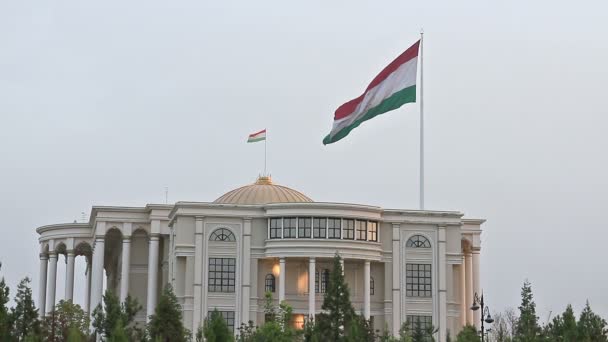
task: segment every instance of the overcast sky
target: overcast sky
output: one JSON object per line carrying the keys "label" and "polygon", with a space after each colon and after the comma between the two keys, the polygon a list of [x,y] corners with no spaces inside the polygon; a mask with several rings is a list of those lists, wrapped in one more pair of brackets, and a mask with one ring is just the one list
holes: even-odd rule
{"label": "overcast sky", "polygon": [[[385,65],[418,39],[421,26],[425,33],[425,86],[427,209],[463,211],[467,217],[487,219],[482,237],[482,284],[492,311],[518,306],[520,287],[527,277],[532,283],[541,321],[572,303],[578,312],[588,298],[594,310],[608,318],[608,227],[605,216],[608,211],[608,111],[605,103],[608,80],[608,6],[606,2],[538,1],[304,1],[104,1],[100,2],[0,0],[0,249],[1,272],[14,292],[20,278],[30,275],[37,295],[38,249],[36,226],[80,220],[82,211],[88,215],[92,205],[141,205],[164,202],[164,188],[169,186],[169,200],[211,201],[228,190],[254,181],[263,166],[263,144],[245,144],[247,134],[268,128],[268,167],[275,181],[302,191],[315,200],[369,204],[392,208],[418,208],[418,106],[413,103],[366,123],[337,144],[323,147],[321,140],[330,129],[334,108],[358,95]],[[62,298],[64,263],[59,265],[57,298]],[[77,279],[84,280],[81,259]],[[82,283],[76,283],[76,292],[82,293]]]}

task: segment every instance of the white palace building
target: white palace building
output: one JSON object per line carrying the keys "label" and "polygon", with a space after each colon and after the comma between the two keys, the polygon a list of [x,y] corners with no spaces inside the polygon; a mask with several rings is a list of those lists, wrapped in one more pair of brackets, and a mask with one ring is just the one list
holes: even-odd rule
{"label": "white palace building", "polygon": [[343,259],[344,272],[356,311],[372,319],[375,329],[387,328],[396,335],[402,322],[431,324],[438,329],[437,340],[445,341],[448,330],[453,337],[465,324],[479,323],[479,311],[470,311],[474,293],[480,293],[480,226],[485,220],[464,218],[461,212],[445,211],[386,209],[370,205],[316,202],[298,191],[273,183],[270,177],[259,177],[255,183],[230,191],[212,202],[178,202],[172,205],[150,204],[143,207],[94,206],[88,223],[55,224],[39,227],[40,261],[39,308],[48,314],[55,304],[58,257],[64,255],[66,263],[65,299],[73,299],[75,257],[86,256],[88,272],[76,281],[86,282],[84,310],[91,312],[101,301],[104,287],[111,289],[123,299],[129,294],[137,298],[144,308],[136,320],[143,322],[153,313],[163,287],[171,283],[182,306],[185,327],[195,332],[211,310],[218,309],[235,332],[241,322],[263,323],[264,294],[269,290],[277,303],[284,300],[294,308],[294,325],[301,325],[305,318],[320,312],[334,255],[338,253]]}

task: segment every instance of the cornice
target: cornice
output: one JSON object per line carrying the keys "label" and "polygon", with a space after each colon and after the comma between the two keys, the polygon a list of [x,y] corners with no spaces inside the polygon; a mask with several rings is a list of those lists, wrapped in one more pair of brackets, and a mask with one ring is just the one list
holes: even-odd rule
{"label": "cornice", "polygon": [[77,229],[88,228],[90,229],[91,227],[89,223],[60,223],[58,224],[54,224],[41,226],[35,229],[38,234],[54,230],[65,229]]}

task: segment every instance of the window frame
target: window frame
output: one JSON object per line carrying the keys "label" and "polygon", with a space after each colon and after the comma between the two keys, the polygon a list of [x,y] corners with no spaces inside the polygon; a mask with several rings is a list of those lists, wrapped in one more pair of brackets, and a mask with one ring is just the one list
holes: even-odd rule
{"label": "window frame", "polygon": [[[265,277],[265,292],[268,292],[275,293],[276,289],[276,278],[273,273],[268,273]],[[270,290],[269,288],[270,286]]]}
{"label": "window frame", "polygon": [[[236,258],[211,257],[208,258],[207,287],[209,292],[218,293],[235,293],[236,287]],[[228,268],[228,270],[224,270],[224,266]],[[217,270],[218,265],[220,269]]]}
{"label": "window frame", "polygon": [[[360,241],[367,241],[367,221],[363,220],[356,220],[355,224],[356,234],[356,239]],[[363,229],[359,229],[362,225]]]}
{"label": "window frame", "polygon": [[367,221],[367,233],[368,233],[367,237],[367,241],[374,242],[378,242],[378,222],[374,221]]}
{"label": "window frame", "polygon": [[[328,238],[327,237],[327,218],[321,217],[313,217],[312,225],[313,233],[313,238],[324,239]],[[315,220],[319,225],[319,227],[315,226]],[[321,222],[323,222],[323,225],[321,225]]]}
{"label": "window frame", "polygon": [[[269,225],[269,239],[281,239],[282,237],[282,230],[283,222],[282,218],[270,218]],[[276,223],[280,223],[277,227]],[[272,224],[274,223],[275,225]]]}
{"label": "window frame", "polygon": [[[341,229],[342,223],[342,219],[340,218],[328,218],[327,221],[327,238],[330,239],[340,239],[342,238]],[[338,227],[335,226],[336,222],[338,223]],[[332,223],[330,226],[330,222]]]}
{"label": "window frame", "polygon": [[[222,311],[218,310],[218,311],[224,320],[229,330],[230,329],[234,334],[235,316],[235,311]],[[214,311],[208,311],[208,314],[207,319],[210,319],[213,312]],[[232,324],[229,324],[231,320]]]}
{"label": "window frame", "polygon": [[428,249],[432,248],[432,246],[429,239],[423,235],[419,234],[414,234],[416,235],[412,235],[407,241],[406,244],[406,248],[423,248]]}
{"label": "window frame", "polygon": [[[285,238],[296,238],[297,230],[297,218],[295,217],[284,217],[283,220],[283,233],[282,237]],[[290,225],[293,222],[293,226],[289,225],[288,227],[288,221]]]}
{"label": "window frame", "polygon": [[209,241],[230,242],[234,242],[236,241],[236,237],[234,233],[230,230],[222,227],[223,228],[218,228],[216,229],[210,234]]}
{"label": "window frame", "polygon": [[[343,239],[352,240],[356,239],[355,238],[355,232],[356,228],[355,221],[354,219],[343,219],[342,221]],[[350,225],[352,222],[352,226],[349,227],[349,223]]]}
{"label": "window frame", "polygon": [[406,320],[408,323],[409,327],[412,332],[416,329],[416,325],[421,325],[421,327],[422,331],[426,331],[428,329],[433,326],[432,317],[432,315],[406,315]]}
{"label": "window frame", "polygon": [[[311,238],[312,236],[312,218],[310,217],[298,217],[298,238]],[[308,219],[308,226],[306,226],[306,222]]]}
{"label": "window frame", "polygon": [[[433,279],[432,270],[432,264],[428,263],[406,263],[406,297],[413,297],[432,298],[433,294],[432,283]],[[422,272],[422,275],[419,273]]]}
{"label": "window frame", "polygon": [[373,277],[370,277],[370,296],[373,296],[375,293],[375,281]]}

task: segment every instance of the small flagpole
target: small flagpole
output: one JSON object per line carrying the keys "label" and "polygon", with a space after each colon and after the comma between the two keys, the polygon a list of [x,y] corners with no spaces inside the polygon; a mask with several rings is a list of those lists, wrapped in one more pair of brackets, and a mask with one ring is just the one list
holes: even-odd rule
{"label": "small flagpole", "polygon": [[267,176],[267,172],[266,168],[267,162],[267,143],[268,135],[266,130],[266,138],[264,140],[264,172],[264,176]]}
{"label": "small flagpole", "polygon": [[419,193],[420,197],[419,202],[420,210],[424,210],[424,117],[423,88],[423,35],[424,33],[422,28],[420,34],[420,99],[420,188]]}

